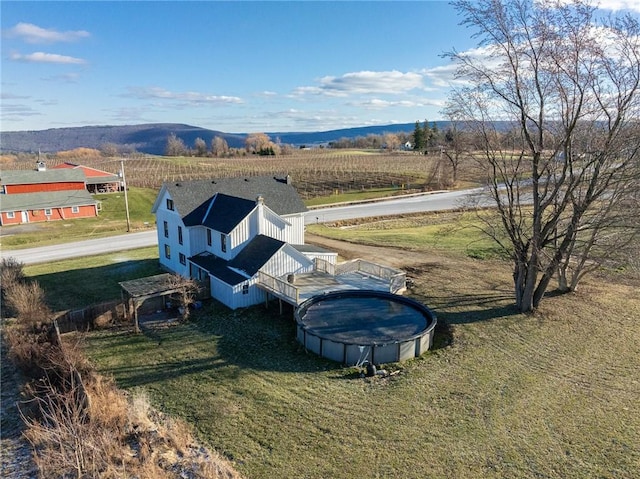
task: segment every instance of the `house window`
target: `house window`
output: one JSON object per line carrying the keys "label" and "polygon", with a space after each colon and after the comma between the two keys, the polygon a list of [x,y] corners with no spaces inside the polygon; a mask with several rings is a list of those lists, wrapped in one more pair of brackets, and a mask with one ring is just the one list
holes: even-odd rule
{"label": "house window", "polygon": [[163,222],[164,236],[166,238],[170,237],[169,236],[169,232],[168,223],[169,222],[165,221]]}
{"label": "house window", "polygon": [[220,238],[221,240],[221,250],[222,252],[226,252],[227,251],[226,236],[227,235],[221,234]]}
{"label": "house window", "polygon": [[212,232],[211,230],[207,228],[207,244],[208,246],[212,246]]}
{"label": "house window", "polygon": [[173,200],[168,198],[166,201],[166,205],[167,209],[173,211],[174,209],[174,204]]}
{"label": "house window", "polygon": [[15,217],[15,212],[11,211],[12,212],[7,212],[6,215],[7,219],[14,219]]}
{"label": "house window", "polygon": [[170,251],[170,246],[167,244],[165,244],[164,247],[165,257],[168,259],[170,259],[171,256]]}
{"label": "house window", "polygon": [[180,245],[184,244],[183,243],[183,238],[182,227],[180,226],[178,226],[178,240]]}
{"label": "house window", "polygon": [[248,284],[244,284],[243,286],[242,293],[244,295],[248,294],[249,292],[249,286]]}
{"label": "house window", "polygon": [[182,253],[180,253],[179,256],[179,260],[182,265],[186,265],[186,256]]}
{"label": "house window", "polygon": [[74,214],[78,214],[79,212],[80,211],[78,206],[72,206],[71,211]]}
{"label": "house window", "polygon": [[44,210],[44,214],[47,216],[52,216],[52,209],[48,208]]}

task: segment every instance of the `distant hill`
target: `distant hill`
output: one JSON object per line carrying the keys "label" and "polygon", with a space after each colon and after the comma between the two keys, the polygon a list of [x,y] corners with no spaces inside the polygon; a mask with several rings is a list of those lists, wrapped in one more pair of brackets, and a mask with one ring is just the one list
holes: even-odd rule
{"label": "distant hill", "polygon": [[[61,128],[33,131],[22,131],[0,132],[0,149],[4,152],[54,152],[74,149],[82,147],[99,149],[103,145],[109,143],[151,154],[164,154],[168,137],[172,133],[183,140],[186,146],[193,147],[196,138],[201,137],[209,146],[216,135],[225,139],[230,147],[235,148],[243,147],[247,133],[226,133],[183,124],[143,124],[141,125],[115,126],[93,126]],[[320,132],[280,132],[266,133],[275,141],[277,137],[282,143],[296,146],[325,144],[343,138],[354,138],[371,134],[379,135],[385,133],[412,132],[416,123],[398,124],[342,129]],[[439,129],[445,128],[447,122],[437,122]]]}

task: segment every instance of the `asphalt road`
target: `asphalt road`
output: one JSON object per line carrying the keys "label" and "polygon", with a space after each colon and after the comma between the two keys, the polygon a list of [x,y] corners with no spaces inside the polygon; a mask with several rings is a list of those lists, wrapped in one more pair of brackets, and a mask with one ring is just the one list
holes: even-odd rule
{"label": "asphalt road", "polygon": [[[421,212],[449,210],[469,206],[474,198],[481,193],[481,189],[466,190],[419,195],[410,195],[392,199],[388,199],[361,203],[313,209],[307,212],[305,218],[305,224],[323,223],[351,219],[376,216],[395,215]],[[96,255],[106,253],[157,245],[157,235],[156,230],[140,232],[58,245],[16,250],[0,251],[1,258],[12,257],[25,264],[31,264],[55,261],[70,258]],[[488,200],[482,200],[480,204],[490,204]]]}

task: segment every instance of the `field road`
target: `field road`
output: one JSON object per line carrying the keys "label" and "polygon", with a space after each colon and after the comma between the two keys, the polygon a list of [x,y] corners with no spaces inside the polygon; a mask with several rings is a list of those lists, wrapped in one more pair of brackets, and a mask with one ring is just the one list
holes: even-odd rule
{"label": "field road", "polygon": [[[450,210],[468,206],[473,198],[481,193],[482,189],[474,189],[419,195],[409,195],[401,197],[339,206],[316,208],[307,212],[305,218],[305,224],[321,223],[376,216],[395,215],[422,212]],[[42,263],[77,257],[89,256],[157,245],[157,234],[155,229],[147,231],[50,246],[2,251],[0,253],[1,258],[12,257],[25,264]],[[482,206],[490,205],[489,199],[479,201]]]}

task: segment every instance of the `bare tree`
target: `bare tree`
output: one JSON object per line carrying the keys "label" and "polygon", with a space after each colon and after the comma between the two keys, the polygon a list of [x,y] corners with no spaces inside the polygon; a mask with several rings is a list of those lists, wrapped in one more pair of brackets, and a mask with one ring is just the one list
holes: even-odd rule
{"label": "bare tree", "polygon": [[194,143],[195,155],[199,157],[202,157],[207,156],[207,145],[205,141],[201,138],[200,137],[196,138]]}
{"label": "bare tree", "polygon": [[[640,137],[638,133],[640,69],[640,30],[638,20],[628,14],[602,20],[588,1],[480,0],[456,0],[454,5],[464,18],[463,23],[475,29],[480,48],[473,54],[452,52],[447,55],[459,65],[458,76],[468,84],[454,91],[449,103],[474,130],[487,172],[488,188],[497,208],[498,224],[488,224],[488,231],[512,256],[516,305],[520,311],[531,311],[538,306],[552,279],[563,267],[579,263],[588,264],[599,238],[607,237],[613,228],[620,230],[637,224],[637,208],[631,226],[613,218],[637,177]],[[504,124],[516,132],[509,148],[504,147]],[[574,289],[581,278],[579,273],[574,279]]]}
{"label": "bare tree", "polygon": [[171,133],[167,139],[166,154],[168,156],[183,156],[187,153],[187,149],[183,140],[177,137],[175,133]]}
{"label": "bare tree", "polygon": [[211,147],[212,154],[217,157],[229,155],[229,147],[227,143],[223,138],[219,136],[215,136],[212,140]]}
{"label": "bare tree", "polygon": [[182,276],[178,274],[171,274],[167,281],[167,288],[175,291],[183,320],[187,320],[190,315],[190,307],[194,304],[196,295],[198,291],[199,286],[196,280]]}
{"label": "bare tree", "polygon": [[245,141],[246,150],[250,153],[258,153],[262,151],[268,150],[272,143],[268,135],[261,133],[253,133],[248,135]]}

